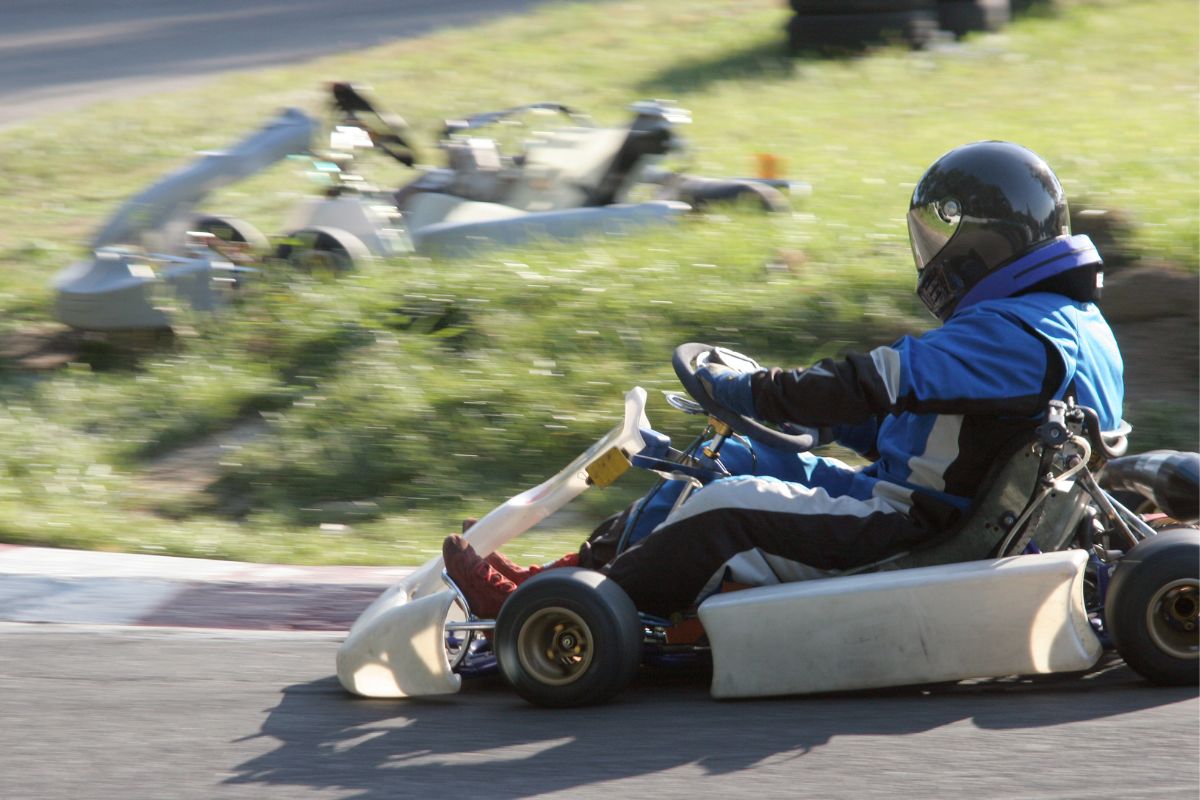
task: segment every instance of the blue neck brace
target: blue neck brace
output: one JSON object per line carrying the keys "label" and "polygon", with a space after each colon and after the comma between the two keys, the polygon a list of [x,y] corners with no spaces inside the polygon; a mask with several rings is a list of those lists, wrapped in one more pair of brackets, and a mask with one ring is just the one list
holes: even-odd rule
{"label": "blue neck brace", "polygon": [[970,289],[954,309],[955,314],[979,302],[1012,296],[1044,280],[1069,270],[1102,263],[1102,259],[1088,235],[1061,236],[1048,244],[1024,255],[986,276]]}

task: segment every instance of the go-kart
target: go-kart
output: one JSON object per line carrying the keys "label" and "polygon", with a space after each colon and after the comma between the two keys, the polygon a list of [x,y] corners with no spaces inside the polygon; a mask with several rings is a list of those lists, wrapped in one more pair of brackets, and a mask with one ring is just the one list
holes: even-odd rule
{"label": "go-kart", "polygon": [[[1125,457],[1128,428],[1105,433],[1090,408],[1054,401],[1038,430],[1002,451],[962,521],[926,545],[830,577],[723,592],[707,597],[692,613],[666,619],[639,612],[624,591],[601,573],[576,567],[545,570],[519,585],[494,619],[479,619],[436,557],[385,592],[357,619],[337,653],[337,674],[346,690],[370,697],[424,696],[456,692],[464,679],[499,670],[521,697],[535,704],[559,708],[608,701],[632,679],[641,664],[711,659],[713,696],[720,698],[825,692],[1089,669],[1112,645],[1134,670],[1157,684],[1195,684],[1200,666],[1200,532],[1185,522],[1196,520],[1200,455],[1188,452]],[[624,420],[554,477],[502,504],[474,524],[465,535],[479,554],[488,555],[593,485],[607,485],[632,466],[694,488],[726,475],[719,453],[729,437],[740,435],[775,448],[805,451],[817,444],[816,431],[766,425],[716,404],[695,375],[698,366],[713,358],[735,369],[757,369],[751,358],[720,348],[688,343],[675,351],[674,368],[689,395],[667,394],[670,406],[707,417],[705,432],[679,451],[646,420],[646,392],[638,386],[626,394]],[[1114,488],[1174,515],[1154,526],[1100,485],[1107,471],[1116,475]]]}
{"label": "go-kart", "polygon": [[[446,121],[439,140],[447,166],[427,169],[390,196],[416,252],[449,255],[485,244],[514,245],[536,237],[563,239],[661,221],[697,207],[718,202],[744,201],[769,212],[786,210],[789,204],[779,188],[793,185],[780,179],[706,179],[655,168],[657,161],[684,148],[677,127],[691,122],[690,112],[662,101],[642,101],[631,106],[633,117],[626,126],[599,127],[580,111],[556,102],[535,103]],[[363,89],[347,84],[333,85],[334,108],[342,115],[336,130],[366,133],[347,140],[380,149],[409,167],[417,162],[411,133],[400,118],[381,111]],[[641,201],[634,201],[635,188],[654,186],[652,195]],[[361,186],[361,180],[353,175],[351,183]]]}
{"label": "go-kart", "polygon": [[[667,221],[692,209],[718,202],[748,202],[769,212],[788,208],[782,189],[796,185],[780,179],[706,179],[654,168],[654,161],[681,148],[677,127],[691,120],[687,111],[657,100],[635,104],[629,125],[599,128],[581,113],[557,103],[540,103],[447,121],[439,142],[447,160],[444,167],[421,166],[412,131],[401,118],[384,110],[364,89],[345,82],[331,85],[332,121],[327,149],[311,146],[320,124],[297,109],[287,110],[259,131],[225,151],[210,153],[165,178],[122,205],[91,242],[92,255],[56,275],[56,317],[75,328],[94,330],[170,327],[169,306],[183,306],[206,312],[220,303],[220,288],[235,288],[263,257],[275,256],[305,270],[343,271],[372,258],[408,253],[455,255],[485,246],[514,245],[536,238],[566,239]],[[200,201],[214,190],[258,172],[290,155],[308,161],[321,192],[295,206],[274,246],[254,225],[233,217],[196,211]],[[379,152],[418,172],[399,190],[373,185],[356,167],[358,152]],[[503,131],[520,130],[516,147],[502,147]],[[652,196],[635,201],[636,187],[649,187]]]}

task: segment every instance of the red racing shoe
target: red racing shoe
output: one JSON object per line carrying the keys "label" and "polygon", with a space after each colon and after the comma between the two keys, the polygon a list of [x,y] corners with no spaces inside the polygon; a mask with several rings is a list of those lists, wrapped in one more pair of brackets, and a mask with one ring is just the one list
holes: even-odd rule
{"label": "red racing shoe", "polygon": [[[445,538],[443,545],[443,559],[447,573],[466,598],[474,615],[483,618],[495,618],[505,599],[523,582],[534,575],[547,569],[578,565],[580,560],[579,553],[570,553],[548,564],[522,567],[498,552],[494,552],[482,559],[462,536],[456,534]],[[464,524],[464,529],[470,525]]]}
{"label": "red racing shoe", "polygon": [[478,555],[462,536],[455,534],[447,537],[443,544],[443,560],[448,575],[465,597],[473,614],[480,618],[496,618],[503,602],[517,587],[516,583],[507,578]]}

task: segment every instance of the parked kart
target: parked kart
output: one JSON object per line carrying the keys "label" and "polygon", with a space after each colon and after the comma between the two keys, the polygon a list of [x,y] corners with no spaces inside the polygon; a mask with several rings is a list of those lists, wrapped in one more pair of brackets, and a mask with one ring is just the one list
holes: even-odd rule
{"label": "parked kart", "polygon": [[[480,243],[514,245],[535,237],[565,238],[656,222],[713,202],[746,201],[765,211],[783,211],[789,205],[778,187],[790,185],[781,180],[704,179],[654,168],[657,161],[684,148],[677,127],[692,121],[687,111],[659,100],[633,104],[633,117],[626,126],[598,127],[584,114],[560,103],[537,103],[446,121],[439,141],[447,166],[427,169],[390,196],[416,252],[450,254],[478,247]],[[351,135],[347,142],[380,149],[382,143],[395,145],[383,151],[410,167],[417,162],[410,131],[400,118],[384,113],[359,87],[336,83],[333,88],[334,107],[342,116],[335,131],[366,133],[366,137]],[[319,207],[328,204],[322,199],[303,211],[293,224],[328,224]],[[363,180],[352,172],[339,185],[339,195],[362,195]],[[634,189],[647,183],[657,188],[651,200],[633,202]]]}
{"label": "parked kart", "polygon": [[[584,115],[558,103],[538,103],[446,122],[440,141],[446,166],[422,167],[412,132],[401,118],[386,111],[362,89],[346,82],[331,85],[332,122],[328,148],[312,147],[319,123],[293,108],[229,150],[206,154],[123,204],[92,241],[92,257],[69,267],[54,278],[57,318],[76,328],[94,330],[170,327],[172,305],[207,311],[219,304],[222,289],[236,288],[262,257],[272,255],[303,269],[346,270],[368,259],[407,253],[454,255],[484,246],[515,245],[536,238],[566,239],[666,221],[692,209],[718,202],[744,201],[770,212],[787,208],[783,180],[705,179],[655,168],[656,161],[682,147],[677,127],[690,121],[689,112],[659,101],[637,103],[630,124],[609,128],[596,126]],[[309,158],[322,191],[294,208],[277,246],[245,220],[197,211],[198,204],[212,191],[253,174],[290,155]],[[357,170],[358,152],[379,152],[418,172],[400,190],[376,186]],[[523,131],[515,148],[504,148],[499,131]],[[639,186],[652,189],[652,197],[637,202],[632,194]],[[564,124],[544,125],[548,117]]]}
{"label": "parked kart", "polygon": [[[1124,457],[1127,430],[1103,432],[1092,409],[1054,401],[1044,424],[1000,453],[972,507],[960,523],[926,546],[827,578],[719,593],[704,600],[693,614],[670,620],[639,612],[623,590],[599,572],[575,568],[547,570],[522,583],[494,619],[478,619],[436,557],[382,594],[356,621],[337,654],[337,674],[346,690],[370,697],[424,696],[456,692],[464,679],[498,669],[521,697],[537,705],[564,707],[608,701],[632,679],[641,664],[711,659],[713,697],[725,698],[838,691],[1011,675],[1087,670],[1113,645],[1132,668],[1156,684],[1195,685],[1200,665],[1200,532],[1185,522],[1196,520],[1200,454],[1174,453]],[[674,367],[689,396],[667,394],[673,408],[708,417],[705,431],[682,452],[651,428],[645,413],[646,391],[636,387],[625,395],[625,420],[552,478],[500,505],[473,525],[465,536],[481,556],[494,551],[593,485],[607,486],[632,465],[696,488],[725,474],[718,456],[727,437],[740,435],[774,447],[803,451],[813,447],[815,432],[790,426],[772,427],[722,408],[705,392],[694,371],[710,358],[745,371],[759,366],[743,355],[702,344],[687,344],[675,351]],[[1119,502],[1099,482],[1112,472],[1115,486],[1178,516],[1154,526]]]}

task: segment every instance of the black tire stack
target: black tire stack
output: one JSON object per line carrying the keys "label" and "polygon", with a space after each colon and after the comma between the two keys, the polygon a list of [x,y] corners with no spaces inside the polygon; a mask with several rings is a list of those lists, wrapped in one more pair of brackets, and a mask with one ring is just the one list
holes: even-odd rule
{"label": "black tire stack", "polygon": [[938,0],[938,18],[940,28],[953,33],[957,38],[973,31],[997,31],[1007,25],[1011,18],[1012,9],[1010,0]]}
{"label": "black tire stack", "polygon": [[1011,15],[1011,0],[788,0],[794,13],[787,25],[789,49],[794,55],[805,51],[828,52],[854,52],[882,42],[902,40],[915,48],[926,47],[941,36],[940,29],[959,37],[972,30],[997,30],[1008,22]]}
{"label": "black tire stack", "polygon": [[937,14],[934,0],[789,0],[794,14],[788,25],[789,46],[793,54],[807,50],[826,51],[852,51],[889,40],[902,39],[914,47],[923,47],[937,34]]}

